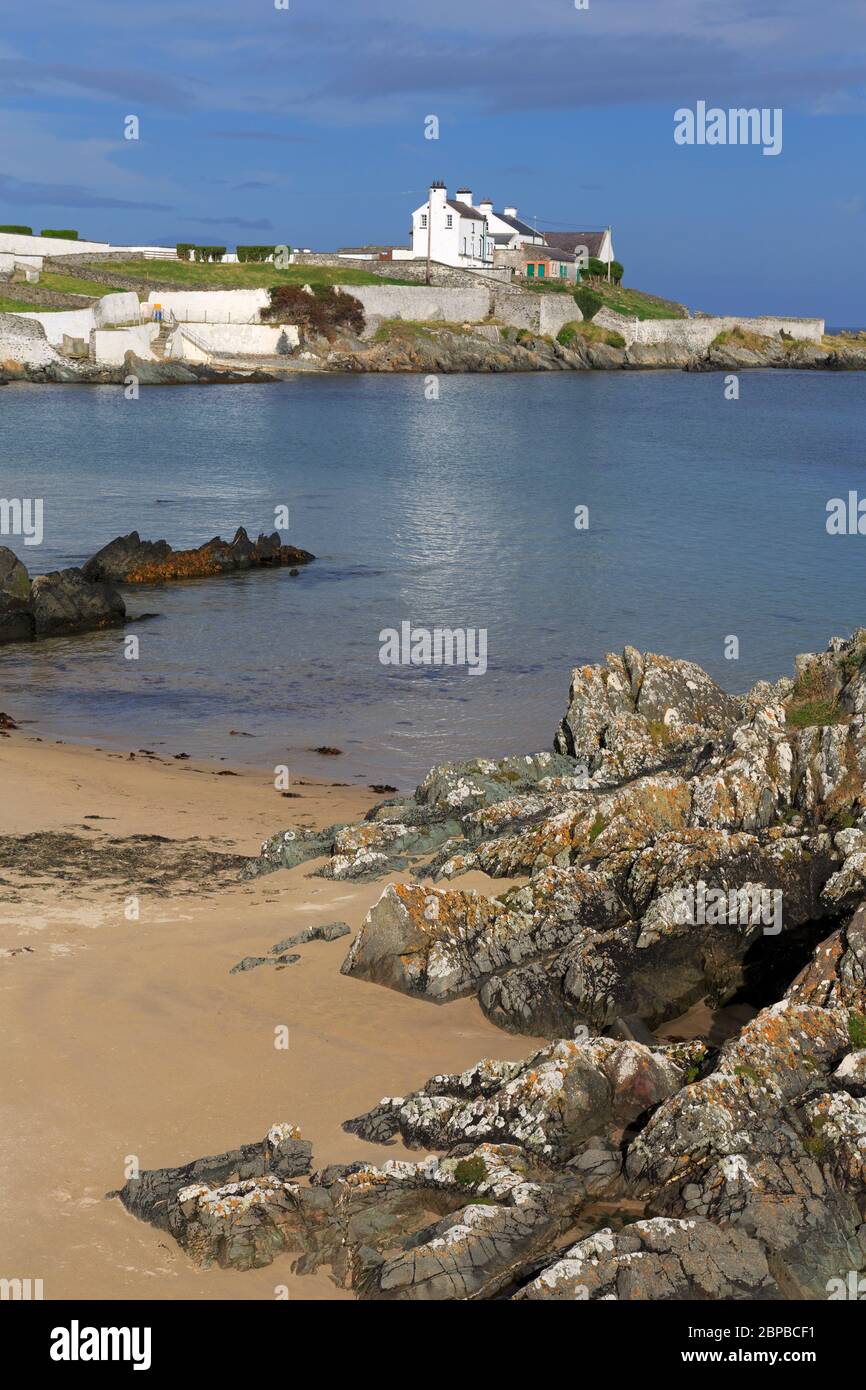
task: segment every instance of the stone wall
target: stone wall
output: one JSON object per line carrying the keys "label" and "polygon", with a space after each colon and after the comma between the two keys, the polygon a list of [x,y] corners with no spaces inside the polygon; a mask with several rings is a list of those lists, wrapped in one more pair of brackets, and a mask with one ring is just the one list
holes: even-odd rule
{"label": "stone wall", "polygon": [[373,317],[421,321],[444,320],[450,322],[479,321],[489,317],[491,305],[491,291],[485,286],[474,287],[400,286],[386,285],[376,286],[351,284],[337,287],[352,295],[361,302],[368,317]]}
{"label": "stone wall", "polygon": [[718,334],[739,327],[746,331],[769,337],[777,337],[783,331],[798,339],[820,343],[824,330],[824,320],[773,316],[748,317],[742,316],[702,317],[683,319],[638,320],[618,314],[605,307],[596,313],[592,321],[600,326],[621,333],[627,344],[667,344],[690,353],[705,351]]}
{"label": "stone wall", "polygon": [[565,323],[582,320],[582,315],[571,293],[540,292],[504,293],[493,291],[493,316],[514,328],[523,328],[537,334],[555,337]]}
{"label": "stone wall", "polygon": [[[377,258],[345,258],[332,253],[295,253],[292,258],[292,265],[304,265],[359,269],[378,277],[412,281],[424,284],[426,280],[426,260],[381,261]],[[503,267],[500,271],[494,268],[473,270],[460,268],[431,261],[431,284],[442,287],[471,287],[487,283],[494,285],[507,282],[510,278],[510,271]]]}

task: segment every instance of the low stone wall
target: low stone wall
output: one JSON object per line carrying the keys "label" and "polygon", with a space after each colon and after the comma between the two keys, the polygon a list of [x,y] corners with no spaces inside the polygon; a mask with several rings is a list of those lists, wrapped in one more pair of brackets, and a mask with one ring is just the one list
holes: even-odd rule
{"label": "low stone wall", "polygon": [[[127,261],[137,259],[119,252],[95,256],[67,257],[55,261],[45,257],[44,270],[68,275],[73,270],[81,273],[82,277],[105,287],[124,290],[163,291],[168,292],[177,290],[177,282],[161,280],[149,274],[136,275],[133,280],[129,275],[120,274],[108,268],[112,261]],[[141,258],[142,270],[155,263]]]}
{"label": "low stone wall", "polygon": [[[394,260],[381,261],[377,258],[345,258],[332,253],[296,253],[292,258],[292,265],[304,265],[359,269],[378,277],[415,281],[421,284],[426,284],[426,260]],[[439,287],[468,288],[488,283],[491,287],[508,280],[502,271],[492,267],[488,270],[471,270],[450,266],[434,261],[431,265],[431,284]]]}
{"label": "low stone wall", "polygon": [[460,287],[369,285],[341,285],[337,287],[362,302],[366,316],[417,321],[443,320],[448,322],[481,321],[490,316],[491,294],[487,287]]}
{"label": "low stone wall", "polygon": [[604,307],[595,314],[593,322],[600,326],[619,333],[625,338],[626,344],[667,344],[691,354],[705,351],[717,336],[736,327],[767,337],[777,337],[783,331],[798,339],[820,343],[824,332],[824,320],[771,316],[750,317],[740,316],[706,317],[678,319],[639,320],[618,314]]}
{"label": "low stone wall", "polygon": [[229,324],[198,324],[188,329],[181,324],[170,337],[167,354],[171,359],[192,362],[208,362],[214,357],[274,357],[280,355],[280,340],[290,350],[298,348],[300,339],[298,327],[290,325]]}
{"label": "low stone wall", "polygon": [[22,303],[32,304],[34,310],[54,308],[61,309],[77,309],[88,306],[87,296],[76,295],[47,289],[39,285],[21,281],[3,281],[3,294]]}
{"label": "low stone wall", "polygon": [[151,347],[152,339],[158,335],[159,327],[153,323],[139,326],[116,329],[94,329],[90,336],[90,355],[100,365],[122,365],[127,352],[132,352],[144,360],[155,360]]}

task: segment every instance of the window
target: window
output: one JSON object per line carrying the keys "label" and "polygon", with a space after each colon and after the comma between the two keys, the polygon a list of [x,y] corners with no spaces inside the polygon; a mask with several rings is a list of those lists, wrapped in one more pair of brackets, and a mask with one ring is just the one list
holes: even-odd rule
{"label": "window", "polygon": [[565,263],[561,263],[559,267],[559,272],[560,278],[566,278],[567,272],[567,267]]}
{"label": "window", "polygon": [[450,229],[453,225],[453,214],[447,214],[446,219],[446,227]]}
{"label": "window", "polygon": [[427,214],[421,214],[420,224],[421,228],[426,228],[427,224]]}

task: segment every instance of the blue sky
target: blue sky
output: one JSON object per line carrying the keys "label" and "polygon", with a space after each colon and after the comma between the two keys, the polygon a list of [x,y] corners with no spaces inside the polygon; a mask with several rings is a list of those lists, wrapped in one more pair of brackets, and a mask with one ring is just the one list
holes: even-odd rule
{"label": "blue sky", "polygon": [[[866,279],[862,271],[866,215],[866,4],[855,0],[593,0],[580,12],[571,0],[434,0],[289,0],[285,11],[269,0],[150,0],[142,6],[108,0],[42,1],[36,6],[5,0],[0,35],[0,222],[77,227],[83,235],[114,241],[283,242],[323,249],[364,242],[406,242],[409,216],[433,178],[516,207],[539,227],[589,229],[611,223],[628,282],[707,311],[821,313],[831,324],[866,324]],[[673,143],[674,110],[702,100],[714,106],[782,107],[782,154],[766,158],[757,146],[685,147]],[[441,123],[438,142],[424,139],[424,119],[434,113]],[[124,117],[140,119],[139,141],[123,139]]]}

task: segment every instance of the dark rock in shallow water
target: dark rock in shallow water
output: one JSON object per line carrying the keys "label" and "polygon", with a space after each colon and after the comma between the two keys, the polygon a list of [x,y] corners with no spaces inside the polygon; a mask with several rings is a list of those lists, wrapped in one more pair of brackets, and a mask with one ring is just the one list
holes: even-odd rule
{"label": "dark rock in shallow water", "polygon": [[123,624],[126,614],[125,604],[119,592],[110,584],[88,582],[80,569],[70,569],[39,576],[33,580],[31,593],[31,602],[37,636],[43,636],[79,632]]}
{"label": "dark rock in shallow water", "polygon": [[5,593],[0,593],[0,644],[31,640],[35,634],[35,621],[32,610],[28,604]]}
{"label": "dark rock in shallow water", "polygon": [[0,546],[0,593],[25,604],[29,600],[31,585],[27,569],[10,548]]}
{"label": "dark rock in shallow water", "polygon": [[261,535],[255,543],[251,540],[242,526],[229,543],[217,536],[196,549],[175,551],[166,541],[142,541],[137,530],[115,539],[90,558],[82,568],[87,580],[108,580],[129,584],[166,582],[185,578],[204,577],[257,567],[306,564],[315,558],[311,553],[282,543],[277,532],[269,536]]}

